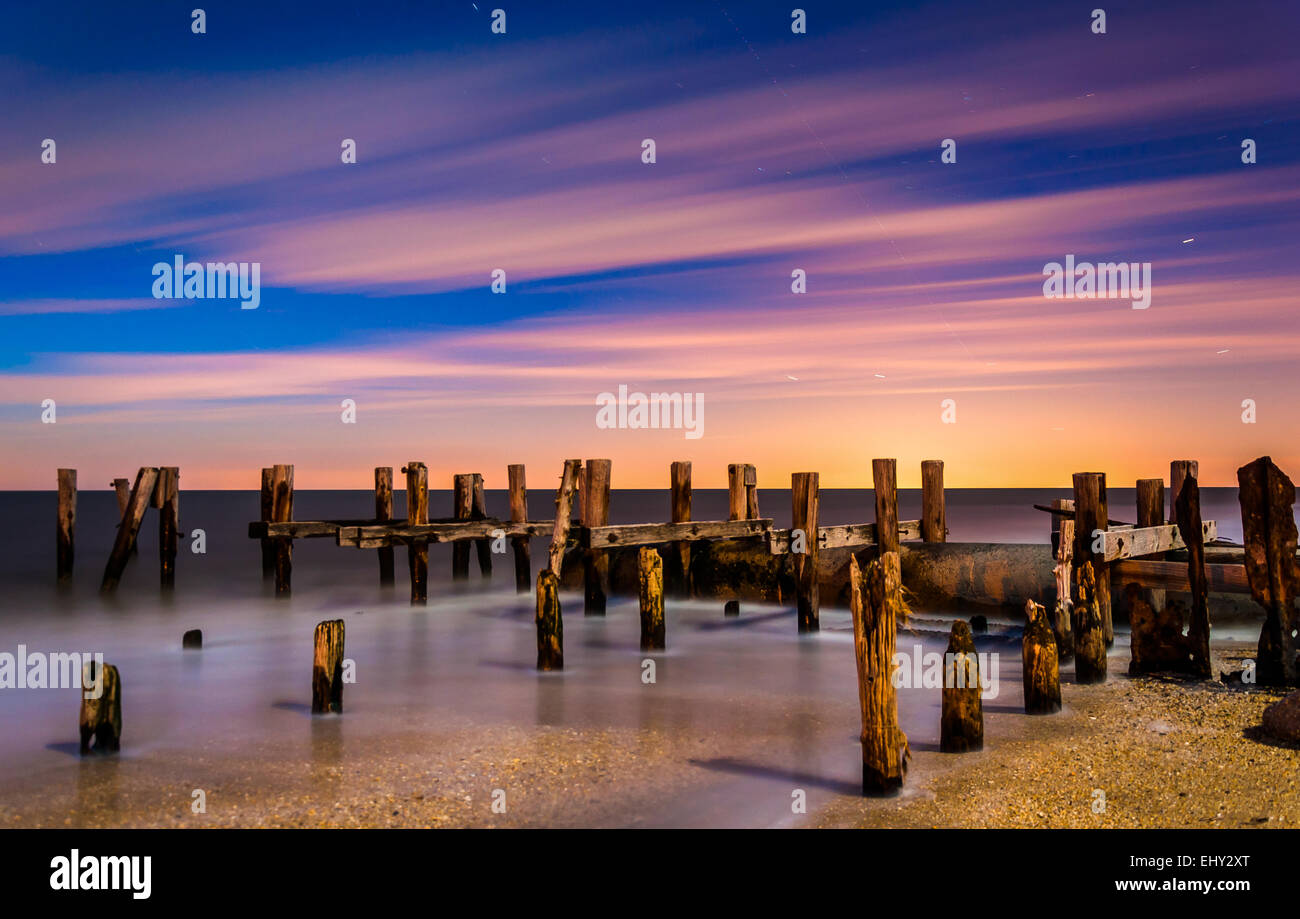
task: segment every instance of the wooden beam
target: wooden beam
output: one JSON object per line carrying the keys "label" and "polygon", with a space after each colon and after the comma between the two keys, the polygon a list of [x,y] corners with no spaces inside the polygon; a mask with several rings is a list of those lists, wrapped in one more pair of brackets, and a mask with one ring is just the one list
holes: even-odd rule
{"label": "wooden beam", "polygon": [[[510,464],[508,468],[508,481],[510,512],[511,523],[527,523],[527,505],[525,467],[523,464]],[[530,547],[527,537],[512,537],[517,593],[527,593],[531,586],[531,570]]]}
{"label": "wooden beam", "polygon": [[693,521],[682,523],[620,525],[575,529],[579,544],[586,548],[597,549],[624,546],[656,545],[670,542],[712,539],[732,539],[764,537],[769,533],[773,521],[769,519],[743,520],[728,521]]}
{"label": "wooden beam", "polygon": [[[1178,525],[1161,525],[1141,528],[1110,530],[1105,531],[1103,561],[1108,562],[1131,558],[1159,555],[1169,551],[1187,548],[1183,540]],[[1202,536],[1200,545],[1217,539],[1217,521],[1203,521],[1200,527]]]}
{"label": "wooden beam", "polygon": [[157,467],[141,467],[138,471],[128,504],[127,518],[120,527],[101,582],[101,591],[112,592],[118,586],[129,557],[131,548],[134,544],[144,515],[154,490],[158,472]]}
{"label": "wooden beam", "polygon": [[[1115,563],[1111,568],[1112,583],[1116,585],[1136,583],[1143,587],[1178,592],[1191,592],[1186,562],[1157,560],[1125,560]],[[1240,564],[1206,564],[1207,590],[1217,593],[1250,593],[1245,566]]]}
{"label": "wooden beam", "polygon": [[946,541],[946,514],[943,475],[944,462],[940,460],[923,460],[922,465],[922,496],[921,539],[928,543],[941,543]]}
{"label": "wooden beam", "polygon": [[[850,524],[824,527],[818,528],[818,543],[820,549],[857,548],[877,545],[876,532],[876,524]],[[772,554],[787,554],[790,550],[790,529],[774,529],[769,532],[769,547]],[[921,524],[920,519],[898,522],[898,536],[901,541],[915,541],[921,539]]]}
{"label": "wooden beam", "polygon": [[[432,544],[454,543],[490,537],[494,530],[501,530],[506,537],[517,538],[545,537],[553,534],[554,524],[550,521],[503,521],[493,517],[477,521],[451,522],[435,522],[414,525],[400,521],[384,524],[367,523],[360,525],[329,524],[339,546],[344,547],[368,549],[384,546],[409,545],[416,541]],[[279,532],[279,526],[271,526],[272,534]]]}
{"label": "wooden beam", "polygon": [[56,576],[59,581],[68,581],[72,579],[75,552],[75,532],[77,489],[76,469],[60,468],[56,471],[58,484],[56,528]]}

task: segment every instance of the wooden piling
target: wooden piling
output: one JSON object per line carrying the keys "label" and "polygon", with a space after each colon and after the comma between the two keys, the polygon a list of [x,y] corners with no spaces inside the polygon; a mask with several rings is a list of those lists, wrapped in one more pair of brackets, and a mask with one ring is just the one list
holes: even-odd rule
{"label": "wooden piling", "polygon": [[76,469],[60,468],[56,471],[58,484],[56,527],[56,576],[58,581],[69,581],[73,573],[75,550],[75,533],[77,490]]}
{"label": "wooden piling", "polygon": [[[83,756],[93,752],[106,753],[119,751],[122,732],[121,689],[120,677],[117,668],[110,664],[103,664],[98,673],[96,662],[92,660],[85,664],[82,671],[82,697],[79,716],[80,736],[80,752]],[[87,693],[97,693],[95,698],[87,698]],[[148,494],[142,496],[147,503]],[[93,738],[94,746],[90,743]]]}
{"label": "wooden piling", "polygon": [[[511,522],[523,523],[528,521],[527,508],[525,466],[521,464],[510,464],[508,468],[508,484]],[[527,593],[531,586],[531,565],[529,541],[527,537],[512,537],[512,545],[514,558],[516,587],[517,593]]]}
{"label": "wooden piling", "polygon": [[[407,525],[422,525],[428,523],[428,470],[424,462],[410,461],[402,469],[406,476]],[[424,539],[412,539],[408,544],[408,563],[411,585],[411,604],[416,605],[427,604],[428,541]]]}
{"label": "wooden piling", "polygon": [[1198,482],[1194,475],[1189,475],[1184,480],[1175,503],[1175,508],[1180,534],[1187,548],[1188,558],[1188,574],[1191,597],[1191,610],[1188,625],[1187,644],[1191,659],[1191,673],[1206,680],[1212,676],[1209,644],[1208,588],[1204,557],[1204,539],[1200,509]]}
{"label": "wooden piling", "polygon": [[[456,474],[453,480],[453,518],[457,520],[468,520],[472,518],[473,504],[473,474]],[[452,581],[468,580],[470,543],[462,540],[454,542],[452,548]]]}
{"label": "wooden piling", "polygon": [[552,539],[548,552],[548,567],[558,578],[561,573],[563,558],[570,528],[574,494],[583,461],[576,459],[565,460],[560,484],[555,500],[555,513]]}
{"label": "wooden piling", "polygon": [[1098,584],[1092,561],[1085,560],[1075,568],[1078,600],[1073,607],[1073,623],[1076,682],[1086,684],[1105,682],[1107,673],[1106,649],[1098,598]]}
{"label": "wooden piling", "polygon": [[1199,463],[1195,460],[1173,460],[1170,465],[1169,511],[1168,524],[1177,525],[1176,504],[1183,485],[1187,478],[1198,479],[1199,471]]}
{"label": "wooden piling", "polygon": [[748,490],[746,482],[747,471],[751,468],[748,464],[740,463],[733,463],[728,465],[728,519],[732,521],[748,519]]}
{"label": "wooden piling", "polygon": [[900,551],[896,487],[896,459],[872,459],[873,486],[875,498],[877,549],[879,554]]}
{"label": "wooden piling", "polygon": [[201,650],[202,646],[202,631],[199,629],[192,629],[187,631],[183,634],[182,641],[182,648],[185,650]]}
{"label": "wooden piling", "polygon": [[856,556],[850,556],[850,604],[852,613],[862,727],[861,737],[863,768],[862,788],[864,796],[894,794],[903,784],[910,753],[907,737],[898,725],[896,689],[891,678],[895,645],[897,612],[886,588],[884,567],[880,558],[869,563],[865,576],[861,573]]}
{"label": "wooden piling", "polygon": [[666,648],[663,585],[663,563],[657,549],[643,545],[638,552],[640,615],[641,626],[640,647],[642,651],[662,650]]}
{"label": "wooden piling", "polygon": [[724,617],[738,617],[740,613],[740,606],[739,601],[734,599],[725,601],[724,608]]}
{"label": "wooden piling", "polygon": [[1022,638],[1022,660],[1023,690],[1025,710],[1027,714],[1050,714],[1061,710],[1061,694],[1059,680],[1059,654],[1054,630],[1050,625],[1045,609],[1031,600],[1027,600],[1025,609],[1026,623]]}
{"label": "wooden piling", "polygon": [[760,519],[758,500],[757,479],[756,466],[752,464],[746,464],[744,468],[744,483],[746,502],[746,519]]}
{"label": "wooden piling", "polygon": [[[293,520],[294,468],[293,464],[277,464],[272,467],[272,521],[279,523],[287,523]],[[275,588],[277,595],[287,596],[291,590],[292,562],[292,539],[287,537],[278,537],[273,540],[275,553]]]}
{"label": "wooden piling", "polygon": [[[583,504],[583,525],[589,527],[608,526],[612,460],[606,459],[589,459],[586,463],[586,473],[584,483],[586,494]],[[606,612],[609,560],[606,551],[595,549],[586,549],[583,554],[584,560],[584,614],[604,616]]]}
{"label": "wooden piling", "polygon": [[1300,625],[1294,605],[1298,585],[1296,568],[1297,530],[1294,519],[1295,485],[1267,456],[1263,456],[1237,470],[1245,547],[1245,567],[1253,599],[1265,608],[1266,616],[1258,644],[1258,682],[1265,685],[1278,686],[1297,682],[1297,650],[1300,645],[1293,633]]}
{"label": "wooden piling", "polygon": [[[471,520],[481,520],[487,517],[484,481],[482,474],[474,473],[471,480],[472,497]],[[487,578],[491,578],[492,568],[492,553],[491,548],[492,540],[488,538],[481,538],[475,541],[475,548],[481,576]]]}
{"label": "wooden piling", "polygon": [[[131,484],[129,479],[125,478],[114,478],[111,483],[116,495],[119,511],[119,527],[125,518],[129,499]],[[138,548],[134,543],[130,554],[137,554]]]}
{"label": "wooden piling", "polygon": [[[393,467],[374,467],[375,518],[377,522],[388,522],[392,520],[393,508]],[[395,559],[394,550],[391,544],[377,548],[381,586],[395,585]]]}
{"label": "wooden piling", "polygon": [[946,514],[943,478],[943,460],[924,460],[921,465],[922,481],[922,500],[921,533],[922,540],[927,543],[946,543]]}
{"label": "wooden piling", "polygon": [[1108,648],[1113,642],[1109,567],[1104,558],[1104,554],[1092,552],[1095,531],[1108,529],[1108,507],[1105,474],[1086,472],[1073,474],[1075,510],[1075,532],[1074,563],[1077,568],[1086,561],[1092,564],[1096,588],[1095,599],[1101,619],[1103,639]]}
{"label": "wooden piling", "polygon": [[559,584],[557,574],[549,567],[545,567],[539,571],[537,582],[536,624],[537,630],[537,669],[541,671],[564,670],[563,646],[563,625],[558,592]]}
{"label": "wooden piling", "polygon": [[312,713],[342,713],[343,665],[345,649],[345,624],[343,619],[321,621],[314,629],[314,657],[312,681]]}
{"label": "wooden piling", "polygon": [[179,538],[179,467],[160,467],[154,494],[161,500],[159,520],[160,580],[162,588],[173,588],[175,583],[175,568]]}
{"label": "wooden piling", "polygon": [[1074,643],[1072,623],[1072,593],[1074,533],[1074,520],[1061,518],[1057,535],[1057,561],[1054,570],[1057,594],[1050,622],[1057,648],[1058,662],[1064,662],[1072,659],[1074,654]]}
{"label": "wooden piling", "polygon": [[[270,523],[274,518],[274,471],[272,467],[263,467],[261,471],[260,488],[260,520]],[[262,553],[262,572],[264,581],[274,577],[276,566],[275,561],[276,557],[275,544],[271,538],[263,537],[260,542]]]}
{"label": "wooden piling", "polygon": [[[670,467],[671,523],[682,523],[691,521],[692,486],[691,481],[692,464],[688,461],[674,461]],[[688,598],[691,594],[691,580],[690,575],[691,553],[690,543],[684,540],[674,543],[674,554],[678,567],[674,580],[678,595]]]}
{"label": "wooden piling", "polygon": [[128,504],[127,515],[120,527],[101,582],[101,591],[110,592],[115,590],[121,578],[137,536],[145,512],[154,490],[159,470],[155,467],[141,467],[138,471]]}
{"label": "wooden piling", "polygon": [[955,620],[951,628],[950,639],[944,659],[941,719],[941,751],[951,753],[973,752],[983,749],[983,722],[980,678],[977,653],[969,625],[964,620]]}
{"label": "wooden piling", "polygon": [[[1164,524],[1165,492],[1163,479],[1158,478],[1138,479],[1136,485],[1136,527],[1141,528],[1156,527]],[[1162,610],[1165,604],[1165,591],[1161,589],[1150,589],[1148,593],[1148,601],[1154,610]]]}
{"label": "wooden piling", "polygon": [[798,631],[802,632],[819,631],[819,589],[818,580],[819,530],[819,474],[815,472],[792,473],[792,531],[801,530],[805,535],[803,553],[794,553],[793,558],[798,614]]}

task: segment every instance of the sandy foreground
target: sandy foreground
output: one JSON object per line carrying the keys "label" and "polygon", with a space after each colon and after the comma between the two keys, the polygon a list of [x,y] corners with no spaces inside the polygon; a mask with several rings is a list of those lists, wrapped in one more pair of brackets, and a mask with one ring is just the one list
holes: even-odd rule
{"label": "sandy foreground", "polygon": [[[961,756],[938,753],[933,743],[916,742],[906,791],[896,799],[862,800],[850,783],[813,774],[785,776],[769,802],[718,800],[707,792],[735,773],[754,772],[770,744],[788,743],[793,724],[772,724],[770,731],[660,730],[651,726],[606,731],[547,726],[452,725],[438,732],[390,732],[362,744],[346,739],[339,722],[323,718],[313,725],[309,749],[300,743],[276,742],[235,755],[217,748],[90,760],[7,787],[0,804],[0,827],[440,827],[754,825],[753,810],[767,808],[761,825],[830,827],[1300,827],[1300,778],[1298,748],[1260,737],[1255,729],[1265,706],[1281,697],[1281,692],[1159,678],[1128,679],[1112,657],[1110,681],[1098,686],[1063,685],[1065,710],[1058,715],[1029,717],[1009,706],[987,705],[985,751]],[[822,792],[806,814],[793,814],[785,789],[808,786]],[[1237,669],[1250,647],[1215,647],[1215,672]],[[204,790],[206,812],[195,814],[193,789]]]}

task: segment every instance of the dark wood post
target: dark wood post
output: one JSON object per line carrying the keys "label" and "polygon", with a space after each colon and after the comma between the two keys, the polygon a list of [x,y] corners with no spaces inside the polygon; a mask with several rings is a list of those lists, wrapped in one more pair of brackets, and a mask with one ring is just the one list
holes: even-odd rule
{"label": "dark wood post", "polygon": [[[471,480],[472,490],[472,503],[471,520],[481,520],[487,517],[484,482],[482,474],[474,473]],[[475,540],[475,547],[481,576],[490,578],[492,570],[491,546],[492,540],[486,537]]]}
{"label": "dark wood post", "polygon": [[654,547],[641,546],[638,553],[639,591],[641,627],[640,647],[642,651],[662,650],[666,647],[663,584],[663,562],[658,552]]}
{"label": "dark wood post", "polygon": [[1295,485],[1267,456],[1263,456],[1237,470],[1245,547],[1245,567],[1253,598],[1266,610],[1266,616],[1258,644],[1258,681],[1265,685],[1286,685],[1297,681],[1296,656],[1299,643],[1293,633],[1300,625],[1294,605],[1298,585],[1296,566],[1297,532],[1294,517]]}
{"label": "dark wood post", "polygon": [[880,554],[900,551],[896,486],[896,459],[872,459],[873,485],[875,496],[877,547]]}
{"label": "dark wood post", "polygon": [[1199,463],[1195,460],[1175,460],[1170,463],[1169,513],[1168,523],[1174,525],[1178,523],[1176,512],[1176,503],[1184,481],[1188,478],[1198,478],[1199,470]]}
{"label": "dark wood post", "polygon": [[537,667],[540,671],[562,670],[564,666],[562,613],[558,594],[560,573],[571,523],[573,499],[582,465],[582,460],[570,459],[565,461],[560,485],[556,495],[554,526],[547,564],[539,573],[537,583],[536,621],[538,654]]}
{"label": "dark wood post", "polygon": [[130,555],[130,551],[135,542],[143,517],[155,488],[158,471],[157,467],[140,467],[129,500],[127,517],[120,526],[101,583],[101,590],[107,592],[115,590],[120,580]]}
{"label": "dark wood post", "polygon": [[747,506],[746,497],[746,490],[744,480],[746,465],[734,463],[728,465],[728,519],[732,521],[746,519]]}
{"label": "dark wood post", "polygon": [[[376,522],[390,522],[393,518],[393,467],[374,467],[375,515]],[[395,584],[395,553],[391,544],[377,548],[381,586],[389,586]]]}
{"label": "dark wood post", "polygon": [[[86,755],[92,752],[105,753],[119,751],[122,731],[121,690],[120,676],[116,667],[110,664],[102,664],[101,668],[92,660],[84,665],[82,672],[82,697],[79,716],[80,734],[80,754]],[[99,695],[87,699],[87,693]],[[93,737],[95,743],[93,749],[89,743]],[[147,504],[149,495],[145,495],[144,499]]]}
{"label": "dark wood post", "polygon": [[[691,482],[692,464],[688,461],[675,461],[671,464],[670,473],[671,499],[671,522],[676,523],[690,522],[691,518],[692,487]],[[677,590],[680,596],[691,597],[691,579],[690,575],[691,553],[690,542],[682,540],[674,544],[676,557],[680,569]]]}
{"label": "dark wood post", "polygon": [[[583,525],[587,527],[608,526],[612,462],[608,459],[588,459],[584,484],[586,495],[583,501]],[[608,578],[609,560],[606,552],[602,550],[586,549],[584,553],[584,615],[605,615],[607,602],[606,589]]]}
{"label": "dark wood post", "polygon": [[314,629],[314,656],[312,686],[312,713],[342,713],[343,665],[345,649],[345,625],[342,619],[321,621]]}
{"label": "dark wood post", "polygon": [[1057,595],[1050,622],[1056,644],[1059,663],[1073,659],[1074,643],[1072,621],[1072,606],[1073,554],[1075,525],[1074,520],[1061,518],[1059,522],[1059,530],[1056,534],[1056,562],[1054,571]]}
{"label": "dark wood post", "polygon": [[941,751],[952,753],[972,752],[983,749],[983,723],[979,664],[972,633],[966,621],[958,619],[953,622],[944,663],[944,683],[941,696]]}
{"label": "dark wood post", "polygon": [[946,541],[946,515],[943,476],[944,463],[940,460],[924,460],[921,465],[922,483],[922,501],[921,536],[923,541],[929,543],[942,543]]}
{"label": "dark wood post", "polygon": [[1050,714],[1061,710],[1061,695],[1059,681],[1059,654],[1054,630],[1049,623],[1046,611],[1032,600],[1026,600],[1026,624],[1022,639],[1022,667],[1025,711],[1029,714]]}
{"label": "dark wood post", "polygon": [[1107,673],[1107,657],[1097,593],[1098,584],[1092,563],[1086,560],[1077,566],[1076,573],[1078,599],[1073,608],[1073,623],[1076,681],[1081,684],[1105,682]]}
{"label": "dark wood post", "polygon": [[[1136,483],[1137,527],[1144,528],[1160,526],[1164,523],[1165,507],[1165,492],[1163,479],[1158,478],[1138,479]],[[1165,605],[1165,591],[1161,589],[1152,589],[1148,591],[1149,601],[1154,610],[1162,610]]]}
{"label": "dark wood post", "polygon": [[[278,523],[287,523],[293,521],[294,468],[293,464],[277,464],[272,467],[272,488],[273,496],[272,519]],[[275,587],[277,595],[288,595],[291,590],[292,562],[292,539],[288,537],[281,537],[274,540],[275,546]]]}
{"label": "dark wood post", "polygon": [[68,581],[72,578],[75,552],[75,531],[77,492],[77,474],[75,469],[59,468],[57,472],[58,486],[56,528],[56,576],[59,581]]}
{"label": "dark wood post", "polygon": [[548,560],[547,567],[559,578],[571,523],[573,499],[582,465],[582,460],[572,459],[565,462],[560,484],[555,501],[555,513],[552,539],[548,552]]}
{"label": "dark wood post", "polygon": [[[274,488],[273,477],[274,471],[272,467],[263,467],[261,471],[260,490],[260,504],[261,520],[268,523],[273,521],[274,501]],[[262,553],[262,568],[263,580],[274,578],[276,567],[276,555],[274,541],[268,537],[263,537],[260,541]]]}
{"label": "dark wood post", "polygon": [[[126,518],[126,512],[129,501],[131,484],[129,479],[125,478],[114,478],[111,483],[116,495],[119,511],[119,527]],[[131,554],[136,554],[138,550],[138,545],[132,544]]]}
{"label": "dark wood post", "polygon": [[166,588],[175,587],[175,568],[179,537],[179,467],[160,467],[155,494],[161,497],[159,521],[160,575],[161,587]]}
{"label": "dark wood post", "polygon": [[746,464],[744,468],[744,483],[746,499],[746,519],[760,519],[758,499],[756,466],[752,464]]}
{"label": "dark wood post", "polygon": [[[526,523],[528,519],[527,506],[525,468],[524,464],[510,464],[508,468],[508,480],[510,511],[510,520],[515,523]],[[517,593],[527,593],[531,585],[531,565],[529,540],[525,537],[512,537],[512,544],[515,566],[515,576]]]}
{"label": "dark wood post", "polygon": [[[792,474],[792,530],[791,539],[796,587],[799,632],[819,631],[819,595],[818,572],[819,540],[819,474],[814,472]],[[804,532],[804,553],[794,552],[796,530]]]}
{"label": "dark wood post", "polygon": [[1102,554],[1092,552],[1095,531],[1108,529],[1108,505],[1105,474],[1088,472],[1073,474],[1075,509],[1075,534],[1074,563],[1076,568],[1086,562],[1091,562],[1095,581],[1095,598],[1101,619],[1104,642],[1108,648],[1113,642],[1109,567]]}
{"label": "dark wood post", "polygon": [[883,557],[871,560],[864,577],[860,570],[856,556],[851,555],[849,580],[862,726],[863,796],[891,795],[902,787],[911,751],[906,735],[898,725],[897,693],[891,679],[898,612],[887,586]]}
{"label": "dark wood post", "polygon": [[[455,474],[453,481],[453,517],[457,520],[468,520],[472,518],[473,504],[473,476],[469,474]],[[470,544],[468,540],[459,540],[452,543],[452,581],[468,580]]]}
{"label": "dark wood post", "polygon": [[[417,461],[410,461],[402,469],[406,476],[407,523],[411,526],[428,524],[428,471],[425,463]],[[408,562],[411,584],[411,604],[416,605],[427,604],[428,539],[411,538],[408,544]]]}
{"label": "dark wood post", "polygon": [[1209,644],[1208,587],[1204,559],[1204,535],[1200,511],[1198,482],[1194,476],[1189,475],[1184,480],[1175,503],[1175,508],[1180,534],[1187,547],[1188,557],[1188,574],[1192,605],[1188,625],[1187,646],[1191,656],[1190,672],[1206,680],[1212,676]]}

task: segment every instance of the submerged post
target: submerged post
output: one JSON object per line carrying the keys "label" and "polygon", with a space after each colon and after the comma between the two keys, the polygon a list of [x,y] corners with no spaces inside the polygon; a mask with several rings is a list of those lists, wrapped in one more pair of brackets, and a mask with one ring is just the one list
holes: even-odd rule
{"label": "submerged post", "polygon": [[1073,474],[1075,509],[1075,533],[1074,562],[1077,567],[1088,561],[1092,565],[1095,583],[1095,598],[1101,621],[1103,638],[1106,646],[1113,644],[1109,567],[1104,558],[1104,553],[1094,552],[1093,547],[1098,531],[1108,530],[1108,508],[1105,473],[1086,472]]}
{"label": "submerged post", "polygon": [[314,629],[314,657],[312,683],[312,713],[342,713],[343,675],[343,666],[345,642],[345,625],[342,619],[321,621]]}
{"label": "submerged post", "polygon": [[[279,523],[287,523],[293,520],[294,475],[294,466],[290,464],[277,464],[272,467],[272,521]],[[291,590],[292,560],[292,539],[288,537],[279,537],[274,540],[275,552],[275,590],[278,595],[288,595]]]}
{"label": "submerged post", "polygon": [[174,587],[175,579],[175,566],[178,548],[179,535],[179,467],[160,467],[155,492],[160,508],[159,523],[160,577],[161,585],[164,589]]}
{"label": "submerged post", "polygon": [[537,581],[536,623],[538,656],[537,667],[540,671],[562,670],[564,665],[563,654],[563,630],[562,613],[558,594],[560,574],[571,521],[573,497],[582,464],[580,459],[565,460],[561,481],[556,497],[554,526],[547,564],[539,573]]}
{"label": "submerged post", "polygon": [[944,678],[941,702],[941,751],[951,753],[973,752],[983,749],[983,721],[979,665],[972,633],[967,622],[959,619],[953,622],[943,668]]}
{"label": "submerged post", "polygon": [[[273,475],[274,471],[272,467],[263,467],[261,471],[260,486],[260,519],[265,522],[273,522],[274,502],[274,490]],[[275,573],[275,548],[273,540],[268,537],[262,537],[260,541],[262,556],[262,572],[264,581],[273,578]]]}
{"label": "submerged post", "polygon": [[[670,473],[671,501],[671,522],[676,523],[690,522],[691,518],[691,502],[692,496],[691,475],[692,467],[690,461],[675,461],[671,464]],[[690,542],[682,540],[674,543],[675,555],[679,568],[675,581],[679,596],[687,597],[691,595],[690,561],[691,557]]]}
{"label": "submerged post", "polygon": [[[1137,479],[1136,486],[1136,500],[1137,528],[1144,528],[1160,526],[1164,523],[1165,491],[1163,479],[1157,478]],[[1153,610],[1162,610],[1165,605],[1165,590],[1156,588],[1149,590],[1148,595]]]}
{"label": "submerged post", "polygon": [[863,766],[862,788],[864,797],[893,794],[902,786],[911,752],[906,735],[897,724],[897,693],[891,678],[895,645],[897,611],[886,585],[885,568],[880,558],[869,563],[865,577],[861,573],[856,556],[851,555],[849,580],[862,726],[861,739]]}
{"label": "submerged post", "polygon": [[942,543],[946,541],[946,515],[943,476],[944,464],[942,460],[924,460],[921,465],[922,493],[921,537],[925,543]]}
{"label": "submerged post", "polygon": [[662,650],[666,647],[663,584],[663,563],[657,549],[643,545],[638,552],[639,592],[641,629],[640,646],[642,651]]}
{"label": "submerged post", "polygon": [[68,581],[72,578],[75,550],[74,544],[77,494],[76,469],[59,468],[57,472],[58,484],[56,528],[56,576],[59,581]]}
{"label": "submerged post", "polygon": [[[473,474],[455,474],[453,481],[453,518],[459,521],[471,520],[473,506]],[[470,545],[468,541],[460,540],[452,543],[452,581],[468,580]]]}
{"label": "submerged post", "polygon": [[[80,752],[83,756],[92,752],[103,753],[119,751],[122,731],[121,692],[120,678],[116,666],[104,663],[100,668],[92,659],[84,665],[82,672],[82,696],[79,719],[80,733]],[[90,743],[93,738],[94,746]]]}
{"label": "submerged post", "polygon": [[[393,506],[393,467],[375,467],[374,472],[375,510],[375,518],[377,522],[388,522],[392,520]],[[391,544],[377,548],[381,586],[389,586],[395,584],[395,554]]]}
{"label": "submerged post", "polygon": [[[508,482],[511,523],[524,523],[528,521],[526,491],[525,468],[524,464],[510,464],[508,468]],[[512,537],[512,544],[515,566],[516,593],[527,593],[531,584],[531,565],[529,541],[527,537]]]}
{"label": "submerged post", "polygon": [[1050,714],[1061,710],[1061,695],[1059,681],[1059,655],[1054,631],[1049,625],[1046,611],[1032,600],[1027,600],[1025,609],[1026,623],[1022,639],[1022,669],[1025,712],[1029,714]]}
{"label": "submerged post", "polygon": [[797,599],[799,632],[819,631],[818,551],[819,547],[819,474],[814,472],[792,474],[792,520],[791,543]]}
{"label": "submerged post", "polygon": [[875,497],[877,550],[881,554],[900,551],[896,486],[896,459],[872,459],[873,486]]}
{"label": "submerged post", "polygon": [[1237,470],[1245,547],[1245,567],[1253,599],[1265,608],[1266,616],[1258,644],[1258,681],[1265,685],[1286,685],[1297,681],[1296,656],[1299,643],[1294,633],[1300,624],[1294,605],[1298,585],[1296,568],[1297,530],[1294,519],[1295,485],[1267,456],[1263,456]]}
{"label": "submerged post", "polygon": [[[583,525],[587,527],[608,526],[612,460],[606,459],[589,459],[586,463],[584,485],[586,492],[582,503]],[[608,580],[609,560],[606,551],[587,548],[584,552],[584,615],[605,615],[607,602],[606,585]]]}
{"label": "submerged post", "polygon": [[[476,473],[471,478],[472,499],[471,514],[471,520],[481,520],[487,517],[483,475]],[[486,537],[475,540],[475,548],[481,576],[490,579],[492,570],[491,545],[492,539]]]}
{"label": "submerged post", "polygon": [[[127,507],[129,502],[129,498],[131,485],[130,480],[126,478],[114,478],[111,483],[116,495],[119,511],[119,527],[125,519]],[[136,555],[137,550],[137,546],[133,544],[131,552]]]}
{"label": "submerged post", "polygon": [[120,526],[101,583],[101,591],[108,592],[115,590],[121,578],[137,536],[143,517],[155,488],[158,472],[157,467],[140,467],[129,499],[127,515]]}
{"label": "submerged post", "polygon": [[[428,524],[428,469],[423,462],[409,461],[402,471],[406,474],[407,526]],[[427,604],[428,539],[411,538],[408,544],[408,561],[411,585],[411,605]]]}

